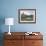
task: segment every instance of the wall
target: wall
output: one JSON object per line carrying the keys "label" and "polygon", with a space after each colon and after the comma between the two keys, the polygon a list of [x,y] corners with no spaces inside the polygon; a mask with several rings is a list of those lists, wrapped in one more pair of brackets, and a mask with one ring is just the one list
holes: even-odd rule
{"label": "wall", "polygon": [[[15,25],[11,27],[11,31],[23,31],[21,32],[26,31],[36,31],[45,32],[46,30],[46,24],[45,26],[46,22],[45,19],[46,21],[46,8],[45,4],[46,6],[46,1],[44,0],[1,0],[1,15],[0,16],[4,16],[5,18],[8,17],[13,17],[15,20]],[[19,24],[18,21],[18,9],[22,9],[20,8],[32,9],[36,9],[36,24]],[[2,25],[2,30],[1,28],[2,32],[8,31],[8,27],[6,25]]]}

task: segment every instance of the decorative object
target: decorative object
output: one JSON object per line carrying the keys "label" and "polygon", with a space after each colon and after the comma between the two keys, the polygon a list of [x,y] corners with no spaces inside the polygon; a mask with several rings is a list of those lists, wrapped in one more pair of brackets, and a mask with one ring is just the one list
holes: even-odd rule
{"label": "decorative object", "polygon": [[37,33],[27,32],[26,31],[25,35],[39,35]]}
{"label": "decorative object", "polygon": [[12,18],[5,18],[5,25],[9,25],[9,30],[8,34],[11,35],[10,30],[10,25],[13,25],[14,23],[14,19]]}
{"label": "decorative object", "polygon": [[19,9],[18,12],[18,19],[19,17],[18,22],[21,23],[36,23],[36,9]]}

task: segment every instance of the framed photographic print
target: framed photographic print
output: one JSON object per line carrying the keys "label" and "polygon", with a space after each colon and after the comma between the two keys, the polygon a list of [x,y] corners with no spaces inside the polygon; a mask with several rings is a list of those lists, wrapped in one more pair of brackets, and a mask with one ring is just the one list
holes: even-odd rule
{"label": "framed photographic print", "polygon": [[18,12],[18,22],[21,23],[36,23],[36,9],[19,9]]}

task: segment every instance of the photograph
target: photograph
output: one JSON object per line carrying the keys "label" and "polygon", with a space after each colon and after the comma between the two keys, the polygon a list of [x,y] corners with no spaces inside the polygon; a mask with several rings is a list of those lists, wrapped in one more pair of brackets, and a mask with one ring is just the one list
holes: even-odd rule
{"label": "photograph", "polygon": [[19,23],[36,23],[36,9],[19,9],[18,11],[19,15],[18,13],[19,19],[18,17]]}

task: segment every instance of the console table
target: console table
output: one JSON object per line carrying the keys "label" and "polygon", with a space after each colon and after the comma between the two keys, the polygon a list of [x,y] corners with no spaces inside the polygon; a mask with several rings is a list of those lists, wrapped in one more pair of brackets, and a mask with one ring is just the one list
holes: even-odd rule
{"label": "console table", "polygon": [[43,35],[39,32],[34,32],[32,33],[37,33],[39,35],[25,35],[26,32],[11,32],[11,35],[8,35],[6,31],[4,34],[4,46],[43,46]]}

